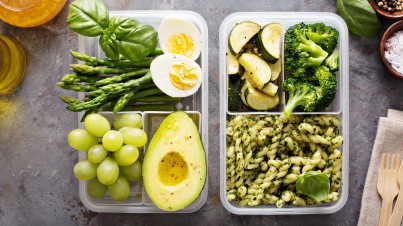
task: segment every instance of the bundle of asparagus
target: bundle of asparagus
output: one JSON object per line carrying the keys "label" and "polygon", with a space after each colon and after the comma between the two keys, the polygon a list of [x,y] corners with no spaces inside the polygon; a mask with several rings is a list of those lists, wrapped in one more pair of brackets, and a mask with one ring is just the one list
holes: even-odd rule
{"label": "bundle of asparagus", "polygon": [[[66,74],[57,85],[63,89],[81,92],[86,92],[86,96],[82,101],[78,99],[65,96],[60,96],[61,100],[70,105],[66,108],[71,111],[86,111],[86,115],[90,113],[102,111],[112,111],[115,113],[122,110],[135,110],[139,111],[152,110],[159,110],[174,111],[174,103],[180,101],[180,98],[173,98],[164,94],[153,84],[149,68],[153,57],[163,53],[161,49],[157,49],[142,61],[136,62],[131,62],[127,60],[118,60],[102,59],[73,51],[70,51],[73,57],[81,61],[85,62],[85,64],[71,64],[70,69],[76,74]],[[127,105],[130,101],[135,101],[135,105]],[[139,102],[153,103],[151,104],[136,104]],[[155,104],[152,102],[164,102],[161,104]]]}

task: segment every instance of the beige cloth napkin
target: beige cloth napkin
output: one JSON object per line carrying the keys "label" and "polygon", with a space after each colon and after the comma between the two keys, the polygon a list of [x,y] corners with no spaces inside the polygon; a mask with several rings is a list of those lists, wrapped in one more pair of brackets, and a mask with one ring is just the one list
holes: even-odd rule
{"label": "beige cloth napkin", "polygon": [[381,198],[377,191],[377,184],[378,170],[381,159],[383,153],[400,153],[403,157],[403,112],[391,109],[389,109],[387,117],[380,117],[376,136],[372,152],[372,155],[367,173],[366,180],[363,192],[360,215],[358,225],[361,226],[377,226],[379,223],[379,217],[381,206]]}

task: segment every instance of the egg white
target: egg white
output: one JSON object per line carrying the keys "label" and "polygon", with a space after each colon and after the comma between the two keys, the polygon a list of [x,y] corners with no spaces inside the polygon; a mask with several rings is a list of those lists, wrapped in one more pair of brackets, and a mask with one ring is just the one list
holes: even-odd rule
{"label": "egg white", "polygon": [[[198,90],[201,84],[202,80],[202,72],[200,66],[194,61],[182,55],[176,54],[164,54],[155,58],[152,62],[150,66],[150,71],[152,79],[155,85],[163,92],[168,95],[172,97],[184,97],[192,95]],[[179,89],[175,87],[172,83],[170,79],[169,73],[172,65],[176,63],[184,63],[191,66],[195,68],[198,79],[196,85],[190,89],[184,90]]]}
{"label": "egg white", "polygon": [[171,36],[175,34],[185,34],[189,36],[193,39],[194,45],[194,51],[190,59],[195,60],[200,56],[201,51],[202,41],[201,34],[197,27],[190,21],[182,18],[178,18],[168,17],[163,20],[160,24],[158,30],[159,44],[164,53],[169,53],[166,47],[166,43]]}

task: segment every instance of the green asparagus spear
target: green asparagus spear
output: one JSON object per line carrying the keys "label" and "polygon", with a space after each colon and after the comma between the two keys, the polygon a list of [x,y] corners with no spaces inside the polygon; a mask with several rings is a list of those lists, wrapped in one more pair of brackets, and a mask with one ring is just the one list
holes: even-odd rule
{"label": "green asparagus spear", "polygon": [[132,105],[126,106],[121,110],[126,111],[173,111],[175,110],[175,106],[170,104],[146,104],[144,105]]}
{"label": "green asparagus spear", "polygon": [[162,94],[163,92],[156,87],[152,87],[150,88],[144,89],[137,92],[133,97],[134,99],[143,97],[150,96],[158,94]]}
{"label": "green asparagus spear", "polygon": [[[101,95],[108,92],[109,90],[110,92],[109,87],[111,90],[112,88],[112,86],[117,86],[115,85],[110,84],[108,85],[107,86],[107,87],[104,87],[105,91],[103,89],[99,89],[89,92],[90,96],[93,97]],[[151,82],[146,84],[144,84],[141,88],[140,86],[140,90],[146,89],[151,87],[155,87],[155,84]],[[122,84],[121,82],[120,84]],[[109,88],[107,88],[108,86]],[[150,95],[152,95],[151,93]]]}
{"label": "green asparagus spear", "polygon": [[180,101],[180,98],[174,98],[166,95],[164,96],[153,96],[153,95],[163,93],[157,87],[153,87],[153,88],[144,89],[137,92],[133,91],[133,90],[128,92],[120,98],[119,99],[116,104],[113,110],[114,114],[115,113],[121,110],[129,101],[133,99],[137,102],[165,102],[163,101],[170,102],[176,102]]}
{"label": "green asparagus spear", "polygon": [[100,76],[83,76],[76,74],[67,74],[62,78],[62,82],[66,83],[67,84],[79,83],[81,82],[94,83],[100,80],[104,79],[104,77]]}
{"label": "green asparagus spear", "polygon": [[98,89],[98,87],[94,85],[76,84],[67,84],[63,82],[58,82],[57,85],[62,88],[68,90],[73,90],[79,92],[88,92],[93,91]]}
{"label": "green asparagus spear", "polygon": [[122,95],[129,91],[133,89],[137,90],[143,85],[151,82],[152,79],[150,73],[147,73],[147,74],[140,78],[123,83],[121,87],[107,93],[102,94],[89,101],[74,105],[68,106],[67,109],[73,111],[79,111],[94,108],[99,106],[105,103],[110,100]]}
{"label": "green asparagus spear", "polygon": [[[141,61],[136,62],[132,62],[127,60],[118,60],[102,59],[95,57],[86,55],[82,53],[77,52],[70,50],[70,52],[73,56],[73,57],[77,59],[85,62],[89,65],[94,66],[104,66],[118,68],[145,68],[149,67],[152,61],[152,59],[147,59],[147,58]],[[159,55],[163,53],[162,50],[157,50],[157,49],[151,54]]]}
{"label": "green asparagus spear", "polygon": [[153,52],[152,52],[147,56],[150,57],[156,56],[164,54],[163,50],[160,48],[155,48],[157,49],[153,50]]}
{"label": "green asparagus spear", "polygon": [[182,99],[180,98],[171,97],[167,95],[153,95],[151,96],[142,97],[133,99],[137,102],[178,102]]}
{"label": "green asparagus spear", "polygon": [[135,90],[131,90],[124,95],[119,98],[113,109],[113,112],[116,113],[122,109],[133,97],[135,94]]}
{"label": "green asparagus spear", "polygon": [[65,96],[61,95],[63,96],[60,96],[60,99],[67,104],[72,105],[81,103],[82,102],[78,99],[70,97]]}
{"label": "green asparagus spear", "polygon": [[132,68],[122,68],[102,67],[95,67],[82,64],[70,64],[70,69],[75,72],[78,73],[87,75],[100,74],[120,74],[130,72],[136,70]]}
{"label": "green asparagus spear", "polygon": [[126,73],[115,76],[110,77],[97,81],[96,82],[97,85],[103,85],[101,86],[107,85],[113,83],[115,83],[132,78],[134,78],[145,74],[149,72],[149,69],[141,69],[139,70]]}

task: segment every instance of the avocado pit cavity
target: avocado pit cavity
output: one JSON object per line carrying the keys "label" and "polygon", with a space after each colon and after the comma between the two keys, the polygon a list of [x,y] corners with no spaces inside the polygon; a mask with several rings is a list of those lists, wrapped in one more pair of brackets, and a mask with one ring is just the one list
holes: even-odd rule
{"label": "avocado pit cavity", "polygon": [[164,185],[173,186],[177,185],[183,181],[188,177],[189,172],[188,167],[182,156],[177,152],[173,151],[172,151],[170,152],[169,152],[163,157],[159,163],[158,168],[158,175],[160,180]]}

